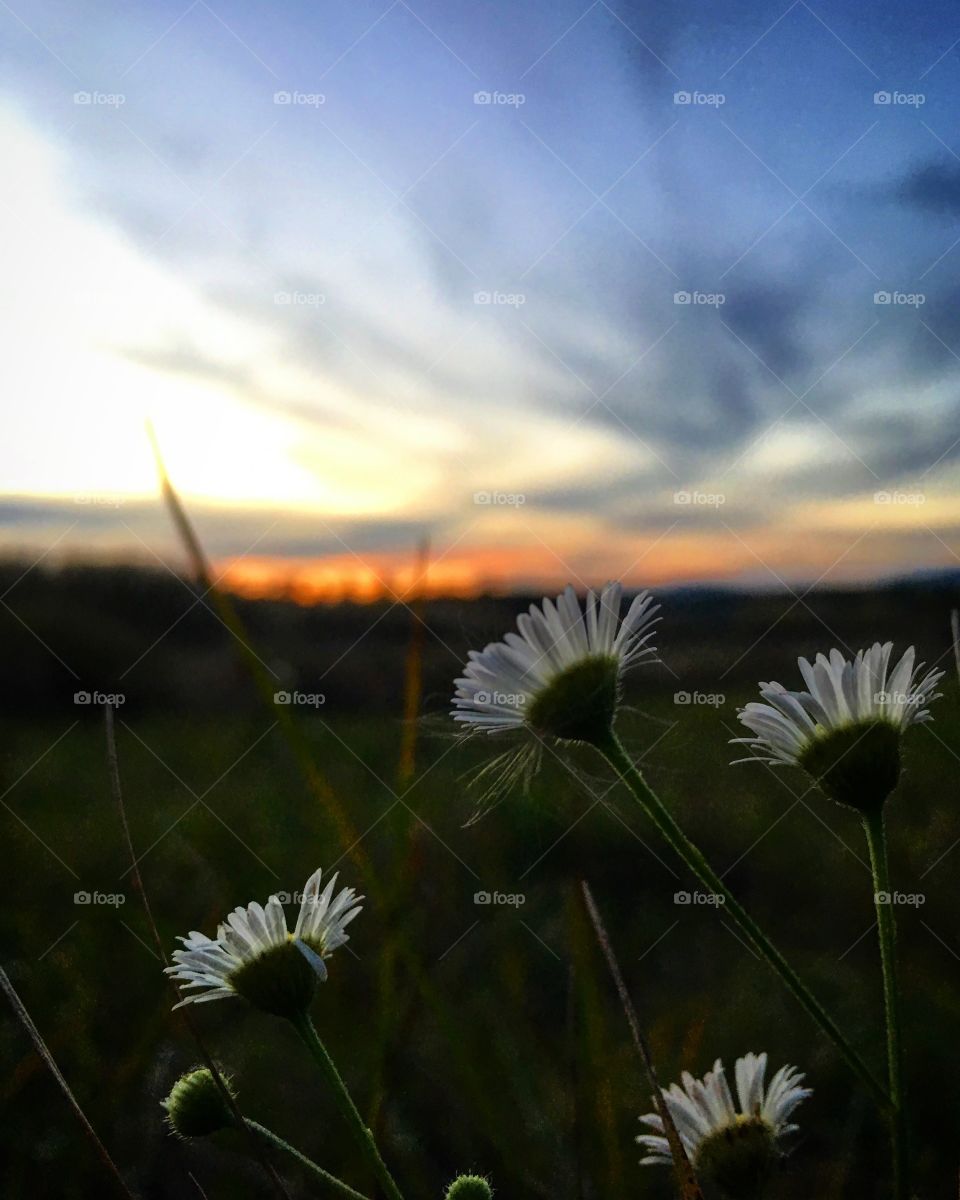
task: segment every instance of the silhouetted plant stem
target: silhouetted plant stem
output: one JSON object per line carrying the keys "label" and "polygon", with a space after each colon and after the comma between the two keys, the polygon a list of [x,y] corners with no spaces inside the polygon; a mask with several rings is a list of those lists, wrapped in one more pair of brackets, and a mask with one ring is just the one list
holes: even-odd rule
{"label": "silhouetted plant stem", "polygon": [[[160,962],[165,966],[169,963],[141,875],[128,821],[121,783],[115,733],[113,708],[107,704],[104,709],[108,769],[113,797],[117,807],[126,847],[131,863],[130,872],[133,878],[135,888],[140,897]],[[188,1007],[177,1009],[177,1015],[183,1022],[196,1044],[204,1064],[210,1072],[218,1090],[238,1126],[243,1127],[244,1119],[233,1095],[202,1038]],[[253,1157],[260,1165],[283,1200],[290,1200],[288,1191],[272,1166],[263,1155],[256,1139],[250,1136],[249,1141]],[[165,976],[176,999],[180,999],[179,989],[171,976]]]}
{"label": "silhouetted plant stem", "polygon": [[886,1113],[891,1110],[891,1098],[824,1008],[711,866],[697,846],[688,838],[630,758],[616,734],[611,730],[605,739],[598,740],[593,744],[614,769],[671,847],[706,888],[724,899],[724,911],[738,927],[756,951],[774,970],[803,1007],[838,1050],[844,1060],[867,1087]]}
{"label": "silhouetted plant stem", "polygon": [[33,1022],[27,1010],[4,970],[0,967],[0,986],[6,995],[18,1019],[33,1043],[38,1054],[50,1072],[61,1091],[80,1122],[86,1136],[110,1175],[117,1192],[127,1200],[136,1200],[108,1151],[96,1132],[58,1066],[38,1029]]}
{"label": "silhouetted plant stem", "polygon": [[244,1126],[272,1146],[290,1156],[309,1172],[335,1192],[349,1200],[368,1200],[363,1194],[358,1192],[341,1180],[325,1170],[270,1129],[248,1118],[244,1118]]}
{"label": "silhouetted plant stem", "polygon": [[338,1108],[349,1126],[358,1145],[364,1154],[384,1192],[392,1200],[403,1200],[401,1192],[381,1156],[371,1131],[364,1122],[337,1067],[318,1034],[308,1014],[304,1013],[302,1017],[292,1022],[310,1051],[331,1089]]}
{"label": "silhouetted plant stem", "polygon": [[581,885],[584,901],[599,944],[609,968],[629,1026],[632,1038],[653,1093],[653,1102],[660,1117],[673,1160],[676,1180],[682,1200],[703,1200],[703,1194],[669,1108],[663,1098],[651,1052],[620,970],[614,951],[588,883],[584,880]]}
{"label": "silhouetted plant stem", "polygon": [[877,919],[883,986],[887,1050],[888,1082],[893,1110],[890,1117],[893,1176],[893,1194],[896,1200],[906,1200],[909,1194],[907,1128],[903,1084],[903,1064],[899,991],[896,962],[896,934],[894,904],[891,890],[886,835],[882,808],[865,815],[863,821],[868,847],[874,886],[874,905]]}

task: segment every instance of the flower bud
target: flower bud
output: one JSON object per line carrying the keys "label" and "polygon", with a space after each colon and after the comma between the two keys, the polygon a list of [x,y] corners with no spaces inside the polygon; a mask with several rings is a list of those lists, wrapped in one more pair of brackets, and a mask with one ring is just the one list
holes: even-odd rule
{"label": "flower bud", "polygon": [[[182,1076],[176,1083],[162,1105],[166,1110],[168,1122],[175,1133],[183,1138],[204,1137],[235,1124],[235,1119],[210,1070],[206,1068],[199,1068]],[[233,1095],[229,1082],[224,1077],[224,1084]]]}
{"label": "flower bud", "polygon": [[486,1179],[477,1175],[460,1175],[449,1186],[447,1190],[445,1200],[492,1200],[493,1190]]}

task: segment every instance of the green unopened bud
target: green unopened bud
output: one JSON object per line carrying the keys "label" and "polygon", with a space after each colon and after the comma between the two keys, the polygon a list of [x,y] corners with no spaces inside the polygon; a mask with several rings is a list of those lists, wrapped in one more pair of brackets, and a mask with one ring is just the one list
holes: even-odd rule
{"label": "green unopened bud", "polygon": [[818,783],[826,795],[838,803],[863,813],[877,813],[899,782],[901,766],[900,753],[901,731],[886,720],[846,725],[811,740],[800,756],[799,763]]}
{"label": "green unopened bud", "polygon": [[704,1141],[697,1152],[695,1165],[697,1172],[704,1180],[714,1183],[729,1200],[759,1200],[781,1158],[772,1127],[761,1119],[741,1117],[735,1123],[713,1133]]}
{"label": "green unopened bud", "polygon": [[[162,1105],[166,1110],[168,1121],[174,1132],[183,1138],[204,1137],[235,1124],[235,1119],[210,1070],[206,1068],[200,1068],[181,1076]],[[229,1081],[224,1077],[224,1084],[233,1096]]]}
{"label": "green unopened bud", "polygon": [[525,720],[536,732],[563,740],[596,743],[607,740],[612,728],[620,696],[620,664],[617,658],[610,656],[592,656],[561,672],[531,699]]}
{"label": "green unopened bud", "polygon": [[494,1192],[486,1179],[477,1175],[460,1175],[449,1186],[446,1193],[446,1200],[491,1200]]}

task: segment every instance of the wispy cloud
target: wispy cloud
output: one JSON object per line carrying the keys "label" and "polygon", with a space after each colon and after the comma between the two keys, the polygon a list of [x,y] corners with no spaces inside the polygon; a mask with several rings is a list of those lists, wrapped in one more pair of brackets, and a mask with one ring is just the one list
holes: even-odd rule
{"label": "wispy cloud", "polygon": [[[891,4],[883,39],[846,4],[824,20],[801,3],[775,21],[757,4],[722,14],[699,0],[656,13],[632,3],[514,11],[502,22],[489,9],[432,2],[413,6],[353,5],[331,17],[297,5],[266,22],[202,5],[113,14],[66,29],[56,10],[40,2],[28,30],[13,22],[1,127],[8,151],[6,247],[14,298],[5,316],[13,347],[2,368],[5,393],[18,397],[16,424],[0,453],[11,501],[0,513],[9,547],[42,541],[53,511],[31,498],[100,491],[146,498],[155,485],[141,421],[153,417],[183,492],[216,514],[210,534],[227,555],[265,510],[290,513],[295,527],[265,548],[278,557],[335,552],[323,537],[301,536],[295,513],[339,523],[348,544],[385,552],[427,527],[480,554],[496,539],[554,555],[559,573],[595,569],[600,538],[613,560],[641,532],[673,530],[658,544],[650,570],[678,570],[684,553],[711,575],[745,570],[707,507],[682,510],[675,493],[722,494],[726,525],[761,536],[785,564],[795,564],[808,503],[843,527],[867,511],[892,538],[875,569],[903,551],[901,517],[874,505],[877,491],[901,488],[943,498],[955,486],[960,445],[960,323],[951,266],[960,250],[948,220],[960,203],[959,150],[949,140],[958,87],[942,59],[942,21],[916,25]],[[91,548],[139,550],[107,506],[80,521]],[[525,497],[511,525],[472,499],[484,490]],[[147,540],[161,532],[137,510]]]}

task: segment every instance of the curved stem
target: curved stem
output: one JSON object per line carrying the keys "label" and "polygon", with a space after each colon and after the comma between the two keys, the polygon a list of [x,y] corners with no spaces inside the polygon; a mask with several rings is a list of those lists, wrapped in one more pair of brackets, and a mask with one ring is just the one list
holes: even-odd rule
{"label": "curved stem", "polygon": [[350,1200],[368,1200],[363,1194],[356,1191],[344,1182],[324,1169],[268,1128],[248,1118],[244,1118],[244,1126],[273,1146],[294,1158],[298,1163],[328,1186],[333,1191]]}
{"label": "curved stem", "polygon": [[402,1195],[380,1154],[371,1130],[367,1127],[355,1105],[343,1079],[316,1030],[307,1013],[292,1022],[314,1057],[332,1090],[338,1107],[349,1125],[358,1144],[368,1161],[385,1194],[392,1200],[403,1200]]}
{"label": "curved stem", "polygon": [[724,910],[737,925],[756,951],[780,977],[805,1010],[835,1046],[845,1061],[866,1086],[886,1113],[891,1109],[891,1099],[827,1012],[710,865],[700,850],[686,835],[643,777],[624,749],[616,734],[611,730],[607,740],[593,744],[615,770],[673,849],[704,886],[724,898]]}
{"label": "curved stem", "polygon": [[901,1036],[900,1002],[896,963],[896,939],[895,916],[891,892],[887,844],[882,810],[865,815],[863,820],[874,883],[874,901],[878,930],[884,994],[889,1091],[892,1103],[891,1132],[895,1200],[906,1200],[908,1192],[907,1124],[905,1114],[903,1086],[903,1060]]}

